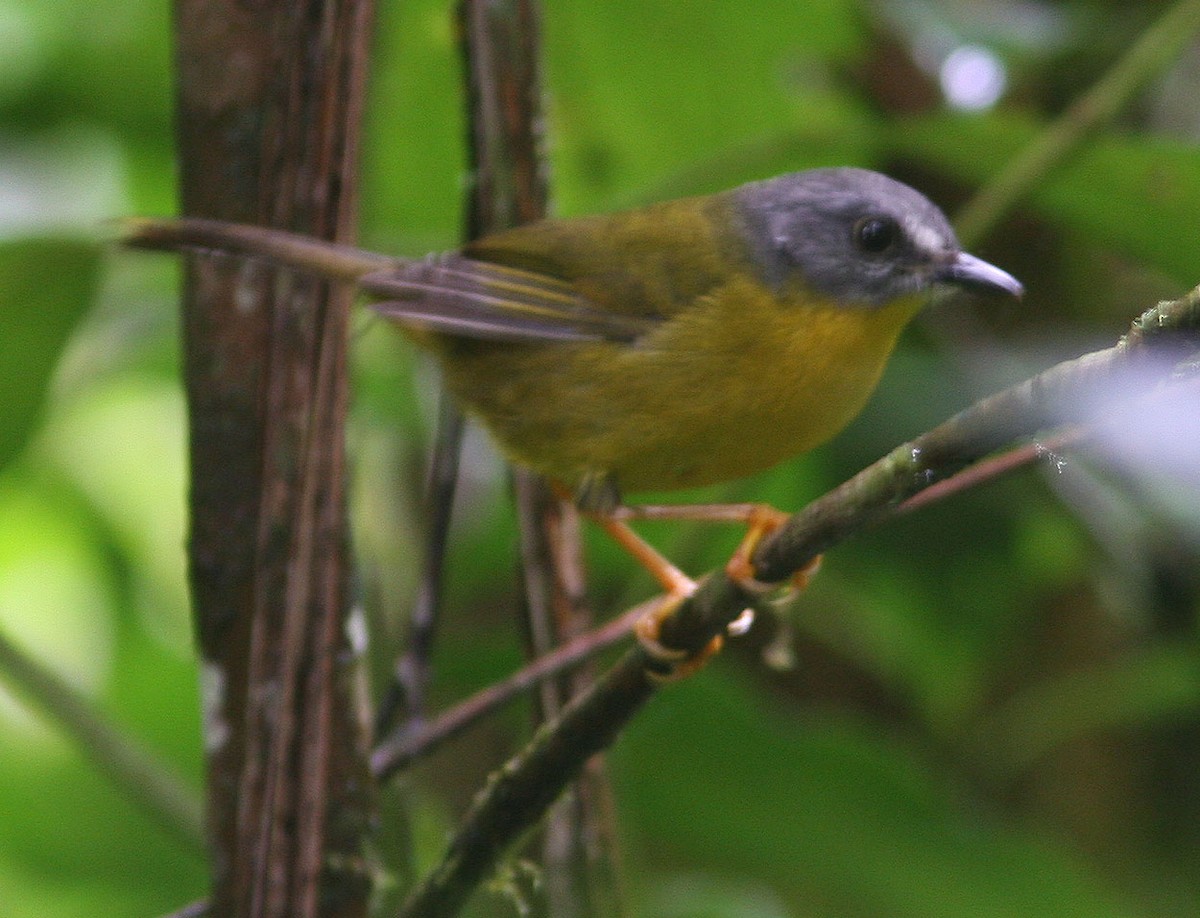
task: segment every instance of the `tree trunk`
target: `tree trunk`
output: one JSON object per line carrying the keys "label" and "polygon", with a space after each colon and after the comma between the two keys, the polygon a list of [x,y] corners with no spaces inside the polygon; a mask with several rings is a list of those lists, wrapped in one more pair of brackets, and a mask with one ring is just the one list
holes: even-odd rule
{"label": "tree trunk", "polygon": [[[260,263],[195,256],[186,265],[183,326],[190,433],[190,573],[204,689],[208,795],[207,817],[213,875],[210,914],[229,916],[364,916],[370,880],[362,858],[364,836],[375,814],[356,648],[348,647],[348,584],[344,495],[344,436],[348,294],[321,282],[273,270]],[[355,222],[357,153],[372,0],[179,0],[176,10],[181,201],[183,214],[266,225],[348,242]]]}

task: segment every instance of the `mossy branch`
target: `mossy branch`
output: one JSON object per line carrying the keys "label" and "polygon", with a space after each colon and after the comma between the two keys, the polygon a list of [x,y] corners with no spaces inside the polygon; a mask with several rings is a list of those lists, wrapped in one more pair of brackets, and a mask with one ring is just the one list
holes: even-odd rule
{"label": "mossy branch", "polygon": [[1164,361],[1169,373],[1178,366],[1181,373],[1195,374],[1200,368],[1180,363],[1198,346],[1195,334],[1200,327],[1200,286],[1178,300],[1162,302],[1143,313],[1115,346],[1059,364],[1029,379],[986,398],[919,437],[900,446],[799,513],[760,548],[755,558],[757,576],[769,582],[781,580],[816,556],[858,530],[891,512],[903,501],[1015,441],[1062,424],[1087,423],[1096,407],[1095,393],[1120,385],[1123,395],[1133,398],[1166,380],[1161,376],[1142,371]]}
{"label": "mossy branch", "polygon": [[[758,579],[782,582],[817,556],[866,526],[879,522],[909,497],[949,477],[1004,446],[1057,424],[1087,422],[1087,395],[1103,384],[1122,383],[1131,399],[1178,375],[1200,375],[1194,352],[1200,345],[1200,291],[1199,287],[1181,299],[1162,303],[1145,312],[1115,346],[1056,366],[981,401],[927,433],[899,447],[797,514],[758,550],[755,560]],[[440,866],[417,888],[402,912],[402,918],[429,918],[453,914],[512,844],[532,826],[578,773],[590,756],[606,747],[660,686],[647,672],[648,656],[636,646],[590,689],[569,705],[558,719],[540,730],[526,748],[496,772],[472,805]],[[669,646],[695,652],[727,628],[753,598],[721,573],[715,573],[662,627],[662,641]],[[1136,372],[1157,366],[1156,357],[1165,357],[1162,374]]]}

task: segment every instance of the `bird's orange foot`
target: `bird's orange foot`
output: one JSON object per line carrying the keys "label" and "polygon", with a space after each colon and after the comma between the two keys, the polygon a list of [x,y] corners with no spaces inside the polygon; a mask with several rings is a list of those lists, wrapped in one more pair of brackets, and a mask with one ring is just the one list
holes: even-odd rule
{"label": "bird's orange foot", "polygon": [[[732,504],[728,505],[619,506],[609,510],[586,511],[588,515],[649,572],[666,591],[666,596],[638,621],[635,630],[638,640],[654,662],[653,676],[662,682],[684,678],[701,668],[724,644],[724,635],[717,635],[699,651],[690,652],[665,646],[660,637],[662,625],[696,589],[695,582],[654,549],[630,528],[627,521],[631,519],[672,519],[740,522],[747,526],[747,534],[725,567],[727,575],[747,592],[758,595],[776,590],[780,585],[763,583],[754,577],[753,554],[763,539],[779,529],[789,517],[785,514],[766,504]],[[819,557],[788,579],[796,591],[805,588],[821,562]],[[725,629],[731,635],[745,634],[753,623],[753,609],[747,609]]]}
{"label": "bird's orange foot", "polygon": [[661,641],[661,629],[663,624],[694,591],[696,585],[692,582],[691,589],[685,592],[674,592],[666,596],[636,622],[634,629],[637,639],[653,662],[646,670],[654,680],[661,682],[678,681],[688,677],[703,667],[723,647],[724,637],[718,634],[697,652],[691,652],[666,646]]}
{"label": "bird's orange foot", "polygon": [[[763,539],[777,531],[788,520],[788,515],[765,503],[751,506],[745,518],[747,533],[724,568],[725,572],[730,579],[748,592],[755,594],[764,594],[779,588],[779,583],[766,583],[757,579],[752,557]],[[818,555],[790,577],[786,583],[794,591],[804,591],[819,569],[822,557]]]}
{"label": "bird's orange foot", "polygon": [[595,519],[617,542],[649,571],[666,591],[666,595],[634,625],[635,636],[653,662],[647,670],[656,681],[667,682],[685,678],[701,668],[723,646],[723,638],[719,635],[699,651],[694,653],[666,646],[661,640],[661,625],[696,591],[696,583],[661,555],[623,522],[610,515],[594,515]]}

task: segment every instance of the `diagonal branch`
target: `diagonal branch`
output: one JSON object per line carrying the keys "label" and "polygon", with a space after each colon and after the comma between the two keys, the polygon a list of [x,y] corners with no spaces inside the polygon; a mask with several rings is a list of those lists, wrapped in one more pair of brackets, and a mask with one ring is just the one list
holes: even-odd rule
{"label": "diagonal branch", "polygon": [[[1087,420],[1088,394],[1100,386],[1119,382],[1133,398],[1169,378],[1200,373],[1195,357],[1200,329],[1200,291],[1199,287],[1180,300],[1162,303],[1144,313],[1115,346],[1058,365],[1028,380],[985,399],[911,442],[904,444],[800,512],[760,548],[755,559],[759,579],[781,581],[858,530],[886,518],[904,501],[1003,446],[1050,426]],[[418,887],[402,911],[402,918],[430,918],[454,914],[512,844],[537,821],[593,754],[607,747],[660,685],[647,672],[648,657],[642,647],[634,647],[590,689],[565,708],[559,719],[540,730],[528,747],[501,768],[470,809],[439,868]],[[669,646],[695,652],[728,627],[753,598],[721,573],[715,573],[662,626],[662,640]],[[1167,363],[1157,368],[1153,360],[1164,357]]]}
{"label": "diagonal branch", "polygon": [[418,759],[428,754],[510,700],[548,680],[581,666],[597,654],[630,636],[637,621],[660,603],[654,599],[632,608],[591,632],[580,635],[539,657],[504,680],[490,685],[451,707],[429,722],[420,724],[417,729],[387,738],[378,744],[372,755],[372,769],[379,780],[385,780]]}
{"label": "diagonal branch", "polygon": [[[1023,382],[984,399],[930,431],[901,446],[796,515],[759,549],[755,559],[758,578],[771,582],[780,581],[847,536],[893,511],[901,502],[1016,440],[1052,427],[1089,420],[1096,408],[1095,392],[1120,390],[1130,399],[1165,381],[1169,369],[1158,374],[1163,359],[1172,367],[1196,347],[1195,333],[1200,325],[1200,287],[1178,300],[1163,302],[1141,314],[1127,334],[1113,347],[1061,363]],[[1181,366],[1181,372],[1192,375],[1198,368]]]}

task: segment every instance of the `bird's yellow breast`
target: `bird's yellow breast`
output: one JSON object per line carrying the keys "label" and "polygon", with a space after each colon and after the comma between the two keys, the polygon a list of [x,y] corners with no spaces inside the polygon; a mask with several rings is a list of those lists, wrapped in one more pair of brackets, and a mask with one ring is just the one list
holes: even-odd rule
{"label": "bird's yellow breast", "polygon": [[782,299],[744,275],[723,284],[634,343],[590,342],[563,344],[462,343],[442,353],[449,386],[472,413],[478,416],[511,458],[571,485],[596,474],[613,475],[623,492],[691,487],[746,476],[806,451],[830,438],[858,413],[876,384],[900,330],[923,303],[915,297],[880,308],[840,306],[795,293]]}

